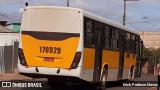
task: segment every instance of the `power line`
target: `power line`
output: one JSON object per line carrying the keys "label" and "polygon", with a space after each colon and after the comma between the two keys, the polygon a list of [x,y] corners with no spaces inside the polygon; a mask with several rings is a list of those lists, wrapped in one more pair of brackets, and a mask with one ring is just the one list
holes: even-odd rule
{"label": "power line", "polygon": [[12,21],[17,22],[16,20],[12,19],[13,18],[6,16],[8,15],[2,14],[0,14],[0,16],[4,17]]}
{"label": "power line", "polygon": [[[140,1],[142,5],[151,16],[153,16],[153,18],[157,19],[150,11],[147,7],[145,7],[143,2],[140,0]],[[160,22],[157,21],[157,23],[160,23]]]}
{"label": "power line", "polygon": [[[144,18],[146,15],[144,14],[145,13],[140,10],[138,7],[138,6],[135,5],[135,3],[131,3],[132,6],[135,7],[135,8],[138,12],[135,13],[142,15]],[[125,23],[129,25],[132,25],[133,26],[133,24],[137,24],[133,22],[132,24],[129,23]],[[137,22],[139,22],[141,19],[139,19]],[[134,28],[136,25],[134,25]],[[139,13],[138,12],[139,12]],[[136,28],[137,28],[137,27]]]}
{"label": "power line", "polygon": [[[158,20],[156,19],[157,20],[152,19],[154,20],[141,21],[140,20],[142,19],[140,19],[136,22],[126,23],[127,25],[131,25],[135,24],[140,23],[150,23],[154,26],[158,24],[154,23],[154,21]],[[137,9],[140,14],[144,17],[148,16],[148,13],[147,13],[142,9],[143,8],[139,6],[138,7],[136,3],[131,3],[131,6],[132,4],[135,8],[136,9]],[[133,26],[135,27],[136,25]],[[138,27],[136,27],[136,28],[137,28]]]}
{"label": "power line", "polygon": [[[134,5],[136,8],[143,16],[144,17],[148,16],[148,12],[147,14],[146,11],[144,11],[142,7],[140,7],[142,6],[137,3],[134,3]],[[154,22],[148,22],[150,23],[154,26],[158,24]],[[146,21],[146,23],[147,23],[147,22]]]}
{"label": "power line", "polygon": [[[138,3],[136,5],[140,6],[139,7],[146,15],[154,17],[151,15],[152,14],[148,12],[143,6]],[[155,22],[151,22],[152,25],[154,26],[155,25],[159,25]],[[155,17],[154,19],[156,19]]]}
{"label": "power line", "polygon": [[[28,2],[30,5],[30,3],[34,5],[49,5],[47,4],[43,4],[45,3],[39,0],[36,1]],[[25,4],[25,2],[21,0],[22,1],[12,0],[14,2],[18,4],[21,4],[21,6],[24,2]]]}
{"label": "power line", "polygon": [[136,6],[136,8],[140,14],[144,17],[145,17],[145,14],[142,12],[141,11],[135,4],[135,3],[130,4],[133,5],[135,8]]}
{"label": "power line", "polygon": [[12,0],[12,2],[19,4],[22,4],[22,0],[20,2],[16,0]]}
{"label": "power line", "polygon": [[157,20],[149,20],[138,22],[133,22],[127,23],[125,24],[129,24],[140,23],[146,23],[154,21],[160,21],[160,19],[155,19]]}
{"label": "power line", "polygon": [[[157,18],[148,10],[149,9],[145,7],[143,2],[141,0],[141,4],[137,3],[136,5],[140,6],[139,7],[146,15],[150,16],[152,16],[150,17],[154,19],[150,20],[140,22],[141,23],[149,23],[153,25],[154,26],[155,26],[159,25],[159,21],[158,23],[159,19],[158,21]],[[160,30],[160,27],[158,27],[159,28]],[[138,22],[138,23],[139,23],[139,22]]]}

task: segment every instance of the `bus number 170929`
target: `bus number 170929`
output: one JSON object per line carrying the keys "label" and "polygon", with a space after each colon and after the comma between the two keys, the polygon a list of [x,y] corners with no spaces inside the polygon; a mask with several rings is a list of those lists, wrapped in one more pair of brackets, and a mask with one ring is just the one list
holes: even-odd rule
{"label": "bus number 170929", "polygon": [[40,53],[51,53],[60,54],[61,52],[61,48],[59,47],[52,47],[43,46],[39,47],[40,49]]}

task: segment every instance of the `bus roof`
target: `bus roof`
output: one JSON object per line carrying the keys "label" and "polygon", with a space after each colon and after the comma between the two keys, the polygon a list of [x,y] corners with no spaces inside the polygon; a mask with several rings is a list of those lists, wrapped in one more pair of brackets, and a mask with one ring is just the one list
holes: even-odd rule
{"label": "bus roof", "polygon": [[25,8],[35,8],[33,9],[40,8],[55,8],[60,9],[73,10],[82,11],[84,16],[85,16],[92,19],[96,20],[100,22],[106,23],[107,24],[121,29],[132,33],[140,35],[138,34],[140,33],[136,30],[130,28],[122,25],[110,20],[105,18],[92,13],[78,8],[67,7],[55,6],[29,6]]}
{"label": "bus roof", "polygon": [[140,35],[138,34],[140,33],[136,30],[130,28],[122,25],[110,20],[103,17],[97,15],[84,10],[83,9],[84,16],[85,16],[92,19],[102,22],[107,24],[121,29],[132,33]]}

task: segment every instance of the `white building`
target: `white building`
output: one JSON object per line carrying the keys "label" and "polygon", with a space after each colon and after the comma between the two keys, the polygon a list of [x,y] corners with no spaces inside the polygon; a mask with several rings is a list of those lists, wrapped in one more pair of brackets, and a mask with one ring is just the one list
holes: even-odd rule
{"label": "white building", "polygon": [[19,36],[20,34],[16,32],[6,28],[0,26],[0,46],[7,46],[5,45],[9,46],[7,45],[14,45],[12,44],[16,41],[19,41]]}
{"label": "white building", "polygon": [[13,45],[13,44],[15,41],[19,41],[19,33],[0,33],[0,46],[4,46]]}

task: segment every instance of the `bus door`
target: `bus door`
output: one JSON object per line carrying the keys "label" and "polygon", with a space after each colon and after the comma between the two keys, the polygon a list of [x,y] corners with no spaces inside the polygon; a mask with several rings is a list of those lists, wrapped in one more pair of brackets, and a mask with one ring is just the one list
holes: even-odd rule
{"label": "bus door", "polygon": [[125,50],[124,52],[125,46],[125,36],[124,35],[120,35],[119,38],[119,60],[118,73],[117,79],[119,80],[122,79],[124,66],[124,54]]}
{"label": "bus door", "polygon": [[139,66],[138,73],[138,77],[141,77],[142,64],[142,60],[143,48],[143,41],[140,41],[140,47],[139,60]]}
{"label": "bus door", "polygon": [[102,63],[102,44],[103,46],[102,41],[102,37],[103,33],[102,35],[103,26],[100,25],[102,24],[96,23],[95,24],[94,36],[95,34],[94,38],[95,37],[94,41],[96,42],[94,42],[95,48],[95,55],[94,66],[93,81],[95,82],[99,82],[100,80],[101,71]]}
{"label": "bus door", "polygon": [[136,41],[137,39],[136,44],[136,55],[137,53],[136,63],[135,76],[136,77],[141,77],[141,72],[142,66],[141,62],[142,58],[143,46],[143,41],[140,41],[140,37],[138,36],[136,36]]}

